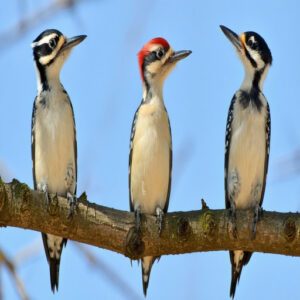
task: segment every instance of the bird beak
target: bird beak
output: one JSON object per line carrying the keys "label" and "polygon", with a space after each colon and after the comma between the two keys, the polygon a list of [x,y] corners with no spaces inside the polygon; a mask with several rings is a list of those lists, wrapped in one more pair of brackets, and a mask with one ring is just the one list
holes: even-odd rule
{"label": "bird beak", "polygon": [[169,56],[168,63],[173,63],[185,58],[188,56],[193,52],[189,50],[180,50],[182,51],[178,51],[174,52],[170,57]]}
{"label": "bird beak", "polygon": [[221,30],[222,30],[225,35],[236,48],[239,52],[241,52],[243,48],[243,45],[241,40],[239,36],[234,32],[228,28],[222,25],[220,25]]}
{"label": "bird beak", "polygon": [[65,42],[61,50],[62,51],[72,48],[82,42],[87,36],[88,35],[78,35],[80,36],[76,36],[71,38],[66,38]]}

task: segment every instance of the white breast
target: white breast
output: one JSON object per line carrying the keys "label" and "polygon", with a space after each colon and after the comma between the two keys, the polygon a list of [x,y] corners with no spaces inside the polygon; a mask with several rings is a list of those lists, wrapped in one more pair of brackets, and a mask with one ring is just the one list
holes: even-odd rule
{"label": "white breast", "polygon": [[131,168],[131,196],[135,210],[139,206],[142,212],[151,214],[155,213],[155,209],[158,205],[163,209],[166,203],[169,183],[170,159],[171,138],[170,134],[167,114],[162,103],[154,103],[150,102],[141,106],[138,115],[135,134],[133,142],[133,152]]}
{"label": "white breast", "polygon": [[234,200],[237,208],[248,208],[253,206],[260,201],[264,178],[265,159],[266,147],[266,102],[264,99],[263,106],[260,112],[250,103],[246,109],[243,108],[238,101],[235,103],[234,112],[231,130],[231,134],[230,155],[228,165],[228,178],[227,185],[228,192],[234,194]]}
{"label": "white breast", "polygon": [[[66,95],[60,90],[54,92],[48,93],[48,100],[45,108],[40,104],[37,105],[37,109],[35,119],[35,172],[37,184],[47,184],[49,192],[61,194],[66,194],[68,188],[73,194],[75,190],[76,178],[74,150],[74,124],[71,106]],[[69,187],[72,176],[74,179]]]}

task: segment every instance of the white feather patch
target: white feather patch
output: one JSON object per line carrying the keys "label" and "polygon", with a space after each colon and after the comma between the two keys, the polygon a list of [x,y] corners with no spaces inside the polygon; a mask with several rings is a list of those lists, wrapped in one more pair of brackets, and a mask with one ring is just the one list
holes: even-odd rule
{"label": "white feather patch", "polygon": [[[74,124],[72,110],[67,95],[63,92],[60,86],[56,89],[52,88],[51,93],[47,92],[43,96],[47,98],[46,107],[40,107],[43,105],[38,103],[35,118],[35,123],[34,127],[35,133],[35,172],[37,184],[42,183],[46,184],[50,193],[57,193],[66,196],[67,191],[75,192],[76,181],[74,149]],[[73,176],[68,176],[71,172]],[[39,101],[39,96],[36,101]],[[71,178],[73,182],[70,182]]]}
{"label": "white feather patch", "polygon": [[151,102],[142,105],[139,110],[135,134],[133,142],[133,152],[131,168],[131,192],[134,209],[140,208],[141,212],[150,214],[154,214],[157,206],[164,208],[166,203],[169,183],[170,157],[171,138],[169,128],[168,117],[163,104],[159,99],[155,100],[152,99]]}
{"label": "white feather patch", "polygon": [[[228,192],[235,194],[234,199],[237,208],[244,209],[255,206],[260,199],[261,195],[264,176],[266,145],[266,101],[262,95],[263,105],[261,112],[258,112],[256,107],[253,107],[251,103],[249,105],[245,110],[237,100],[235,105],[231,134],[230,154],[228,166]],[[238,180],[238,191],[234,191],[234,189],[237,185]]]}

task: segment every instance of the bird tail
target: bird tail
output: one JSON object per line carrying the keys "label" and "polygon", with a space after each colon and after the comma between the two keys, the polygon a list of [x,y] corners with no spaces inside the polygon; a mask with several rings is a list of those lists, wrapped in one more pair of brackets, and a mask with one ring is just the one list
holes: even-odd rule
{"label": "bird tail", "polygon": [[238,283],[241,275],[242,269],[242,265],[240,269],[235,268],[235,266],[232,266],[232,274],[231,279],[230,292],[230,296],[233,300],[234,299],[237,283]]}
{"label": "bird tail", "polygon": [[52,292],[58,291],[59,279],[59,274],[60,260],[63,248],[66,244],[67,243],[67,239],[66,239],[53,235],[42,233],[43,242],[46,255],[47,259],[50,269],[50,280]]}
{"label": "bird tail", "polygon": [[60,260],[56,259],[50,259],[49,264],[50,270],[50,274],[51,288],[53,293],[55,293],[55,291],[58,291],[59,279],[59,274]]}
{"label": "bird tail", "polygon": [[145,298],[147,295],[147,291],[150,278],[150,274],[151,272],[152,266],[156,259],[160,259],[157,257],[147,256],[143,258],[142,259],[142,274],[143,290]]}
{"label": "bird tail", "polygon": [[233,300],[235,295],[236,289],[236,287],[238,283],[239,282],[243,267],[245,265],[249,262],[250,259],[252,254],[251,252],[237,251],[230,251],[230,256],[232,267],[232,272],[230,290],[230,296]]}

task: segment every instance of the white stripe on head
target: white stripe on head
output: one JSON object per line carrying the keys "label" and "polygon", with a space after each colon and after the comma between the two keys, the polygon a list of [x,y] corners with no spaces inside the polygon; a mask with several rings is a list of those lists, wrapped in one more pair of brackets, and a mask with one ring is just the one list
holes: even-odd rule
{"label": "white stripe on head", "polygon": [[[39,62],[43,65],[45,65],[49,63],[49,62],[55,58],[65,42],[65,38],[62,36],[60,36],[57,44],[55,48],[49,55],[43,56],[39,58]],[[51,39],[52,38],[56,36],[54,33],[54,36],[52,35],[46,37],[41,40],[41,41],[45,40],[44,41],[43,43],[40,43],[40,40],[38,46],[49,42]],[[45,42],[46,41],[48,42]]]}
{"label": "white stripe on head", "polygon": [[43,44],[48,44],[50,40],[58,36],[56,33],[53,33],[44,37],[40,40],[36,42],[31,43],[31,47],[33,48],[37,46],[39,46]]}
{"label": "white stripe on head", "polygon": [[258,51],[256,51],[250,48],[249,46],[245,45],[246,48],[248,52],[254,61],[256,62],[257,66],[256,68],[260,70],[264,67],[265,67],[265,63],[262,58]]}

